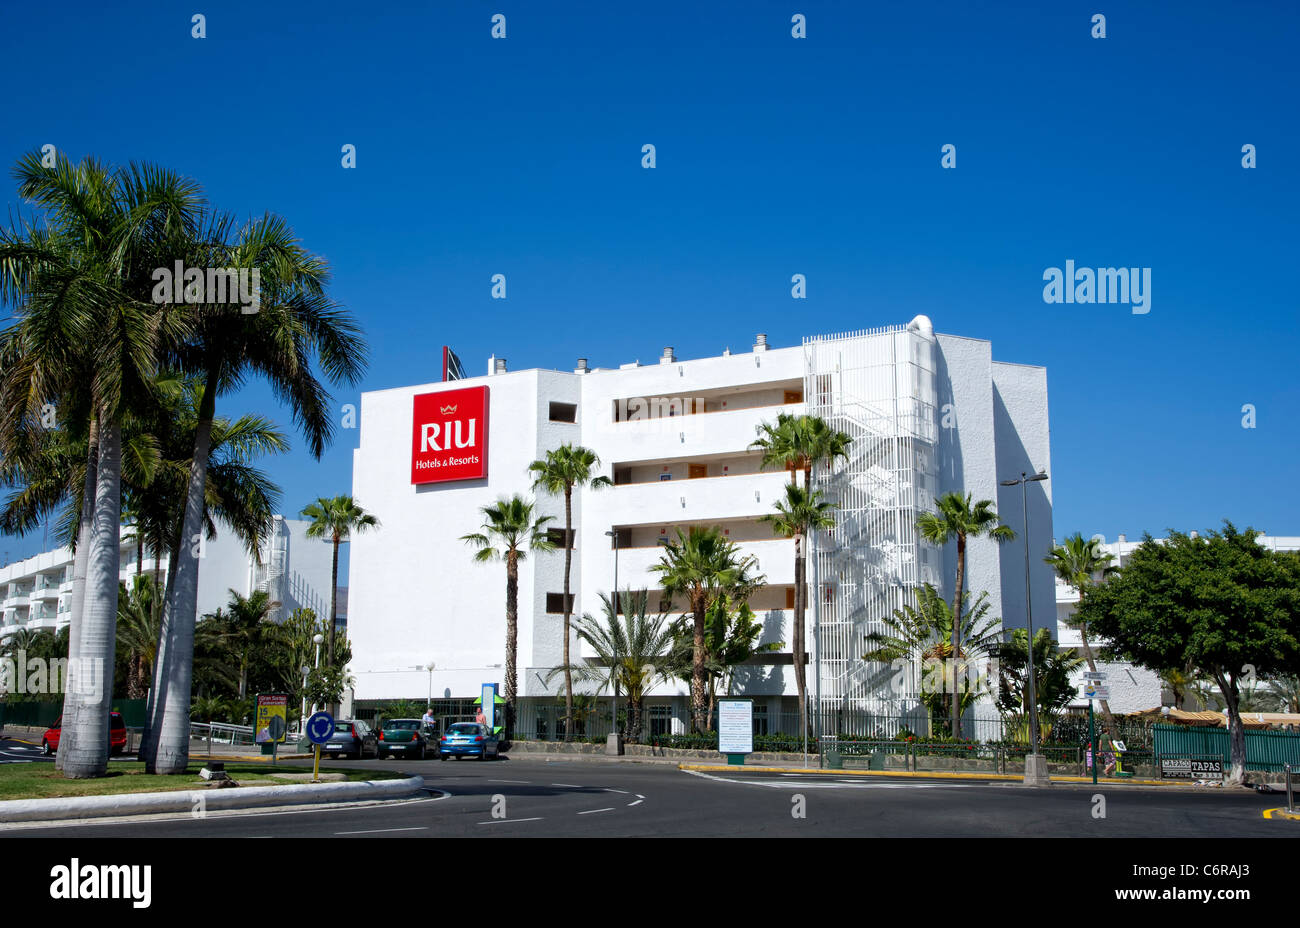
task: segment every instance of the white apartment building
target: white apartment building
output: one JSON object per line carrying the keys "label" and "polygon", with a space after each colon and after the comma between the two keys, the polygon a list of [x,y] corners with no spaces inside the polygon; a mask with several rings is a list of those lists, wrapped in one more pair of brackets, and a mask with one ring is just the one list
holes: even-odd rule
{"label": "white apartment building", "polygon": [[[1134,713],[1173,704],[1173,695],[1164,689],[1156,672],[1124,662],[1096,661],[1098,671],[1108,674],[1105,683],[1110,692],[1109,707],[1114,714]],[[1082,633],[1069,625],[1079,600],[1078,590],[1056,578],[1055,586],[1059,647],[1076,649],[1082,657]],[[1105,542],[1105,535],[1094,535],[1102,552],[1112,556],[1110,568],[1122,568],[1128,565],[1132,553],[1142,542],[1130,542],[1124,534],[1119,534],[1115,542]],[[1300,537],[1258,535],[1257,540],[1261,546],[1274,551],[1300,551]],[[1085,665],[1071,678],[1079,694],[1083,692]],[[1073,711],[1086,711],[1088,701],[1080,696],[1069,705]],[[1099,642],[1090,636],[1090,643],[1095,653]],[[1167,539],[1153,539],[1158,543],[1164,543]],[[1197,533],[1193,530],[1190,535],[1195,538]]]}
{"label": "white apartment building", "polygon": [[[480,530],[482,507],[516,493],[531,495],[528,465],[565,442],[595,450],[613,487],[574,494],[573,612],[600,614],[599,594],[614,587],[616,533],[618,588],[654,589],[661,544],[689,525],[717,526],[757,561],[767,583],[750,602],[763,624],[762,642],[783,641],[784,647],[737,671],[733,694],[753,697],[769,731],[792,731],[796,695],[791,647],[794,547],[760,520],[782,496],[788,474],[760,470],[760,452],[749,450],[759,426],[783,413],[820,415],[853,437],[848,461],[814,471],[815,482],[837,505],[834,530],[818,533],[808,616],[810,701],[819,689],[826,712],[887,706],[889,669],[861,661],[865,636],[927,580],[952,594],[956,545],[941,552],[918,543],[914,520],[941,493],[956,489],[996,503],[999,514],[1021,534],[1021,488],[1000,488],[999,480],[1051,469],[1045,368],[994,361],[989,341],[935,334],[926,316],[907,325],[808,339],[799,347],[771,348],[761,334],[749,351],[682,361],[668,347],[656,361],[596,369],[510,371],[496,358],[482,377],[369,392],[362,395],[360,445],[354,456],[353,496],[383,527],[352,539],[349,629],[356,700],[477,697],[482,683],[504,683],[505,569],[501,563],[477,564],[460,536]],[[521,731],[552,734],[561,679],[547,676],[563,659],[563,551],[529,555],[520,567],[518,655]],[[968,545],[967,588],[988,592],[992,610],[1009,628],[1025,625],[1024,549],[1020,538],[1007,546],[975,538]],[[1035,626],[1054,625],[1052,574],[1043,561],[1052,537],[1051,483],[1037,482],[1028,489]],[[688,685],[676,681],[655,686],[649,701],[651,733],[688,730]],[[562,498],[539,495],[538,509],[564,527]],[[817,661],[814,624],[820,624],[821,661]],[[572,654],[588,656],[574,635]]]}
{"label": "white apartment building", "polygon": [[[248,597],[255,589],[266,589],[281,606],[277,614],[286,615],[300,607],[310,607],[326,622],[329,610],[332,560],[332,545],[304,535],[309,522],[276,516],[274,529],[262,553],[262,564],[258,564],[235,536],[219,527],[217,538],[201,543],[197,616],[203,616],[227,605],[231,588]],[[70,548],[62,547],[0,568],[0,639],[20,629],[57,630],[69,624],[74,554]],[[156,569],[165,583],[169,558],[166,552],[159,554],[136,545],[132,527],[122,527],[120,579],[129,585],[137,571],[152,574]]]}

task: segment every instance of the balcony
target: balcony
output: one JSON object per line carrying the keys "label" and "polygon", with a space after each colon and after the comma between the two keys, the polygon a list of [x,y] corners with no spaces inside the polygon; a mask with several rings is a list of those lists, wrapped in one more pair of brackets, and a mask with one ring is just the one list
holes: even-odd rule
{"label": "balcony", "polygon": [[745,450],[756,438],[756,427],[763,422],[775,422],[780,413],[798,414],[805,410],[804,403],[744,408],[735,410],[645,419],[614,423],[601,435],[600,454],[603,460],[614,462],[642,461],[712,454],[727,454]]}
{"label": "balcony", "polygon": [[594,512],[605,506],[610,517],[606,521],[623,526],[671,522],[696,523],[722,519],[749,518],[770,512],[774,503],[783,497],[788,475],[783,472],[625,484],[586,497],[583,504]]}
{"label": "balcony", "polygon": [[[771,539],[773,540],[737,542],[742,554],[755,556],[758,561],[758,572],[766,576],[767,585],[788,585],[794,583],[794,554],[793,541],[788,539]],[[623,549],[619,550],[619,585],[621,589],[655,588],[659,585],[658,574],[650,568],[661,561],[662,547],[657,546]]]}

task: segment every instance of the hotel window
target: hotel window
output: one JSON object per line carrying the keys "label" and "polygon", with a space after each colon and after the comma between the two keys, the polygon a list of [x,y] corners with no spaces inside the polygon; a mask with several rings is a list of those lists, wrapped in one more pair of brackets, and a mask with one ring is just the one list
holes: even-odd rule
{"label": "hotel window", "polygon": [[[557,528],[552,528],[547,530],[547,535],[548,541],[558,549],[573,548],[576,530],[568,530]],[[565,545],[566,535],[569,542]]]}
{"label": "hotel window", "polygon": [[766,735],[769,733],[768,728],[768,706],[764,704],[763,705],[753,704],[753,736]]}
{"label": "hotel window", "polygon": [[576,423],[576,418],[577,408],[576,404],[557,402],[550,402],[549,407],[549,419],[553,422]]}
{"label": "hotel window", "polygon": [[[564,614],[564,597],[562,593],[548,593],[546,601],[546,610],[548,614]],[[568,599],[569,611],[572,612],[574,600],[574,594],[570,593]]]}
{"label": "hotel window", "polygon": [[652,705],[647,707],[649,735],[655,737],[667,736],[671,734],[672,713],[669,705]]}

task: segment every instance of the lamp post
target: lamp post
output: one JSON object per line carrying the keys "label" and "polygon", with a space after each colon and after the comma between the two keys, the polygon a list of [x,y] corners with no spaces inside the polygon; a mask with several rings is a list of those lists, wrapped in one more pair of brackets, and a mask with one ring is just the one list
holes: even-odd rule
{"label": "lamp post", "polygon": [[435,668],[435,662],[431,660],[424,666],[428,673],[428,695],[426,705],[426,713],[431,710],[432,690],[432,675]]}
{"label": "lamp post", "polygon": [[[612,688],[612,700],[611,733],[607,738],[606,755],[618,755],[622,753],[621,740],[617,722],[618,684],[617,671],[611,666]],[[617,529],[605,532],[606,536],[612,537],[614,556],[614,585],[611,600],[613,614],[612,620],[616,625],[619,621],[620,603],[618,588],[618,555],[619,549],[618,542],[619,538]]]}
{"label": "lamp post", "polygon": [[[314,667],[319,670],[321,645],[324,640],[324,636],[318,632],[312,639],[316,646]],[[313,699],[312,708],[312,715],[317,711],[317,704]]]}
{"label": "lamp post", "polygon": [[1048,477],[1044,471],[1030,477],[1023,471],[1018,479],[999,481],[1002,486],[1020,485],[1022,489],[1023,529],[1025,544],[1025,568],[1028,669],[1028,696],[1030,715],[1031,754],[1027,756],[1024,780],[1026,785],[1045,786],[1050,784],[1045,758],[1039,753],[1038,718],[1036,696],[1036,681],[1033,656],[1034,636],[1032,617],[1032,605],[1026,487],[1028,482],[1046,481]]}
{"label": "lamp post", "polygon": [[307,700],[306,691],[308,678],[311,668],[305,663],[300,666],[300,670],[303,680],[303,693],[301,702],[300,725],[300,734],[305,731],[305,725],[307,717]]}

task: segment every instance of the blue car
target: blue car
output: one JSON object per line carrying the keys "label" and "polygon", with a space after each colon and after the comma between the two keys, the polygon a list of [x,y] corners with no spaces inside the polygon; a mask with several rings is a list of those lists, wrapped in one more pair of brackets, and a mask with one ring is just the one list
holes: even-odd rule
{"label": "blue car", "polygon": [[449,757],[460,758],[466,756],[475,756],[482,760],[499,757],[499,739],[484,726],[476,723],[455,723],[449,727],[440,740],[438,751],[440,760],[445,760]]}

